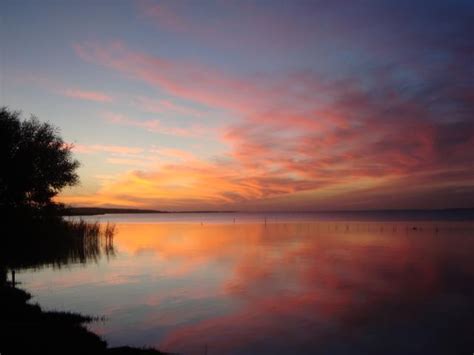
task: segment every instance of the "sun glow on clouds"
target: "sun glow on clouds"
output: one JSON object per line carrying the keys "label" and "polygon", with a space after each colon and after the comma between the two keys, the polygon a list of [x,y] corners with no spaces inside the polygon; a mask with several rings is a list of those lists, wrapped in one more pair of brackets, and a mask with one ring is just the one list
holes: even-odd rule
{"label": "sun glow on clouds", "polygon": [[84,145],[78,144],[73,146],[73,150],[78,153],[83,153],[87,154],[89,153],[104,152],[108,153],[127,154],[137,154],[143,152],[142,148],[122,146],[110,145],[92,144],[94,145]]}
{"label": "sun glow on clouds", "polygon": [[[113,108],[100,114],[102,119],[112,126],[142,130],[149,133],[174,137],[176,141],[193,138],[205,145],[213,139],[228,149],[224,152],[202,155],[189,148],[178,149],[167,146],[130,146],[122,142],[116,145],[77,145],[76,152],[87,154],[105,154],[105,161],[111,165],[122,165],[125,169],[113,179],[105,180],[98,192],[84,191],[82,195],[63,194],[62,201],[79,204],[113,204],[148,207],[187,209],[241,207],[252,203],[262,208],[284,209],[288,207],[309,209],[347,206],[369,208],[376,206],[375,200],[390,197],[390,207],[407,207],[422,196],[428,202],[418,207],[434,207],[451,194],[463,204],[461,195],[474,196],[474,143],[472,81],[462,75],[469,67],[466,51],[418,36],[413,37],[428,52],[450,54],[445,61],[431,62],[428,57],[416,56],[418,48],[398,37],[390,51],[401,54],[393,59],[395,66],[380,65],[389,49],[375,37],[364,54],[372,60],[358,72],[342,71],[335,76],[316,69],[288,69],[251,75],[223,70],[196,60],[183,60],[136,49],[122,41],[98,41],[78,42],[73,45],[75,53],[85,63],[147,86],[151,92],[147,96],[130,94],[127,101],[137,110],[157,116],[132,116]],[[168,19],[161,25],[184,36],[207,36],[205,32],[193,33],[188,30],[196,19],[178,13],[168,3],[158,6],[144,2],[140,8],[151,19]],[[111,97],[94,92],[67,91],[65,95],[111,103]],[[205,123],[210,110],[220,111],[220,123],[211,125]],[[347,30],[334,33],[339,40],[352,38]],[[331,37],[328,33],[316,31],[315,38]],[[173,116],[185,117],[188,121],[170,120]],[[385,30],[397,25],[394,19]],[[296,34],[289,26],[288,37]],[[417,59],[407,60],[407,53]],[[270,16],[265,21],[276,20]]]}

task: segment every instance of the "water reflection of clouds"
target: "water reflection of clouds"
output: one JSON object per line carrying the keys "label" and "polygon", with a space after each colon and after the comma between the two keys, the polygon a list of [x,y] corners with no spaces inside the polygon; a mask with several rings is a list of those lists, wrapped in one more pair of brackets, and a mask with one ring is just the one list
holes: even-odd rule
{"label": "water reflection of clouds", "polygon": [[[414,232],[405,228],[375,228],[346,231],[344,227],[328,229],[326,223],[316,224],[245,225],[206,225],[140,224],[120,225],[115,240],[118,256],[109,262],[70,270],[61,276],[56,271],[41,275],[35,285],[48,281],[56,287],[56,279],[64,288],[73,287],[76,295],[94,300],[94,313],[108,316],[107,322],[90,326],[102,334],[113,344],[157,345],[160,349],[189,354],[201,354],[207,343],[210,354],[281,353],[366,354],[382,352],[392,354],[409,353],[419,345],[433,353],[442,353],[452,344],[468,345],[467,329],[472,329],[473,298],[474,263],[471,259],[474,242],[471,231],[445,229],[437,232],[429,228]],[[94,283],[95,290],[83,286],[86,281],[100,280],[102,284]],[[446,330],[446,322],[456,325],[456,331]]]}
{"label": "water reflection of clouds", "polygon": [[[261,236],[272,232],[276,242],[282,238],[277,228],[269,232],[256,227],[258,238],[254,239],[256,245],[249,245],[236,261],[227,280],[222,285],[227,296],[244,299],[247,303],[237,312],[223,315],[186,326],[172,332],[160,345],[166,349],[176,349],[190,353],[205,346],[207,341],[217,353],[238,352],[250,344],[258,344],[272,353],[278,349],[288,349],[285,343],[290,342],[292,347],[300,342],[315,349],[332,345],[322,344],[335,334],[342,336],[363,331],[359,328],[386,327],[405,319],[410,326],[409,318],[423,315],[425,300],[435,300],[444,296],[446,286],[442,277],[443,261],[458,263],[467,268],[465,277],[472,279],[474,275],[467,253],[459,251],[452,237],[447,241],[446,236],[402,233],[379,235],[375,233],[339,234],[311,239],[304,235],[291,234],[298,239],[298,243],[292,240],[287,251],[281,243],[278,254],[272,251],[272,241]],[[358,344],[363,350],[382,345],[376,343]],[[293,334],[294,329],[299,329],[298,334]],[[211,251],[210,258],[215,256]]]}

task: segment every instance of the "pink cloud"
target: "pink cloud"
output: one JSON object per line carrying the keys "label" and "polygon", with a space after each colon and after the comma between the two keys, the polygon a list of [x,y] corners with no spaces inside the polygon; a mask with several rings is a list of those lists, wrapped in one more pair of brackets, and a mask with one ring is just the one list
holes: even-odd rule
{"label": "pink cloud", "polygon": [[265,92],[256,83],[238,78],[195,63],[171,61],[164,58],[150,56],[143,53],[131,51],[120,42],[115,42],[105,46],[94,43],[75,44],[74,48],[77,54],[86,61],[103,65],[133,78],[161,88],[175,96],[201,103],[210,107],[216,107],[241,112],[252,112],[252,105],[258,105],[262,98],[266,98]]}
{"label": "pink cloud", "polygon": [[[233,51],[251,47],[268,50],[277,49],[304,49],[304,42],[299,40],[306,33],[308,24],[299,23],[269,7],[263,8],[251,2],[217,2],[213,4],[213,8],[219,15],[206,17],[205,21],[195,12],[190,4],[185,2],[167,1],[154,2],[149,0],[142,0],[137,2],[139,11],[148,21],[159,29],[194,38],[211,46],[216,46]],[[318,31],[312,35],[319,35]],[[240,14],[237,18],[236,13]]]}
{"label": "pink cloud", "polygon": [[138,120],[129,118],[124,115],[110,112],[105,112],[103,115],[106,120],[110,123],[118,125],[137,127],[142,128],[150,132],[185,137],[194,137],[199,136],[205,133],[202,127],[196,126],[191,127],[187,128],[179,127],[168,126],[164,125],[161,121],[156,119],[148,120]]}
{"label": "pink cloud", "polygon": [[197,118],[201,118],[204,116],[204,112],[185,106],[177,104],[170,100],[157,100],[146,97],[137,97],[134,101],[135,105],[140,109],[146,112],[161,114],[179,114],[184,116],[188,116]]}
{"label": "pink cloud", "polygon": [[145,0],[138,1],[138,3],[142,13],[157,20],[159,24],[175,31],[180,31],[187,30],[189,26],[187,22],[168,6],[168,4],[162,3],[153,3],[149,1]]}
{"label": "pink cloud", "polygon": [[94,91],[88,91],[76,89],[67,89],[62,92],[65,96],[78,99],[90,101],[101,102],[112,102],[113,98],[109,95],[106,94],[102,92]]}
{"label": "pink cloud", "polygon": [[[146,171],[138,180],[155,181],[170,180],[173,173],[194,178],[186,180],[187,189],[180,189],[194,198],[193,202],[178,194],[178,204],[208,203],[235,204],[250,200],[267,200],[309,191],[325,200],[330,195],[338,197],[338,191],[356,196],[358,191],[367,191],[368,186],[400,194],[408,182],[420,190],[429,182],[433,193],[445,194],[447,172],[457,172],[449,175],[449,183],[457,181],[467,189],[473,189],[472,183],[466,183],[466,172],[472,171],[472,158],[474,129],[464,117],[444,121],[423,98],[408,95],[389,79],[390,75],[381,75],[377,70],[372,75],[377,86],[369,88],[355,77],[332,81],[310,72],[300,72],[269,76],[239,77],[194,63],[173,61],[130,50],[119,41],[108,45],[88,44],[75,45],[75,50],[82,59],[101,65],[165,91],[172,96],[227,111],[239,117],[239,122],[229,122],[221,132],[221,140],[229,145],[230,151],[214,161],[170,165],[159,171]],[[203,127],[167,127],[159,120],[138,120],[108,112],[105,116],[110,123],[144,128],[149,131],[187,137],[207,132]],[[172,101],[162,101],[142,98],[136,102],[145,110],[159,112],[184,111]],[[142,187],[137,186],[130,198],[145,204],[160,201],[160,196],[168,195],[162,188],[166,184],[141,194]],[[449,96],[469,106],[471,96],[463,94],[462,89],[450,89]],[[138,179],[129,175],[121,186],[134,183]],[[170,185],[169,192],[177,193],[174,187]],[[376,195],[378,191],[370,191],[370,195]]]}
{"label": "pink cloud", "polygon": [[51,77],[36,73],[21,72],[16,75],[15,79],[18,83],[38,86],[56,94],[76,99],[90,101],[106,103],[113,102],[114,98],[110,94],[95,90],[87,90],[67,87],[67,85]]}

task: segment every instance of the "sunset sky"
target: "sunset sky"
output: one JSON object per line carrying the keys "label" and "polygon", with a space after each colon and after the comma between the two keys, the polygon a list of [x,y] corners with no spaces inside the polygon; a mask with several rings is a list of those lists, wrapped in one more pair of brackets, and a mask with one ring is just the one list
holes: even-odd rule
{"label": "sunset sky", "polygon": [[1,0],[0,104],[58,125],[66,142],[74,144],[75,155],[80,161],[80,186],[63,191],[58,200],[80,206],[120,206],[174,210],[307,210],[474,207],[474,1],[223,1],[109,1],[43,1]]}

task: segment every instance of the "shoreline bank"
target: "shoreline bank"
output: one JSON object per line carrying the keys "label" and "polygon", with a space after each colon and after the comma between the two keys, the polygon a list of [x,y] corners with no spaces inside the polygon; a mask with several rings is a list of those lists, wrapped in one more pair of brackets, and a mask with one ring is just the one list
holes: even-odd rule
{"label": "shoreline bank", "polygon": [[28,303],[32,295],[26,291],[8,284],[2,284],[0,288],[0,329],[2,329],[2,339],[0,343],[0,353],[5,355],[16,354],[40,353],[49,354],[83,354],[150,355],[162,355],[166,353],[151,348],[115,347],[108,347],[107,342],[84,326],[87,323],[98,320],[98,318],[71,312],[43,311],[39,305]]}

